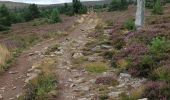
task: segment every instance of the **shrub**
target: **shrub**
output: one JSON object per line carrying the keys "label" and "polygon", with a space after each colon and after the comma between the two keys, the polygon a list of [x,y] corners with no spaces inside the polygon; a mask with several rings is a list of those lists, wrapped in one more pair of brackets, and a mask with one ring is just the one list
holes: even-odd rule
{"label": "shrub", "polygon": [[120,70],[124,70],[128,69],[129,65],[130,65],[130,61],[123,59],[121,59],[117,61],[117,66]]}
{"label": "shrub", "polygon": [[154,72],[153,77],[157,80],[164,81],[170,83],[170,68],[167,64],[167,67],[165,64],[165,66],[155,69]]}
{"label": "shrub", "polygon": [[0,73],[2,70],[3,72],[5,68],[6,70],[6,66],[7,62],[11,57],[11,54],[5,46],[0,45]]}
{"label": "shrub", "polygon": [[163,14],[163,8],[161,2],[161,0],[156,0],[155,4],[154,5],[152,13],[155,14]]}
{"label": "shrub", "polygon": [[0,26],[0,31],[4,31],[9,30],[9,27],[1,25]]}
{"label": "shrub", "polygon": [[99,73],[106,72],[108,69],[108,65],[106,63],[98,62],[94,62],[92,63],[86,64],[86,70],[93,73]]}
{"label": "shrub", "polygon": [[56,23],[61,21],[59,14],[58,9],[54,9],[51,14],[51,18],[50,18],[52,22],[52,23]]}
{"label": "shrub", "polygon": [[169,100],[170,98],[170,93],[169,95],[170,91],[170,85],[164,82],[151,82],[153,81],[149,82],[145,85],[145,90],[144,91],[146,92],[143,92],[142,96],[147,98],[151,100]]}
{"label": "shrub", "polygon": [[117,33],[113,33],[112,36],[113,40],[112,38],[112,41],[114,45],[113,45],[115,49],[119,49],[118,50],[122,49],[125,45],[126,44],[124,40],[124,36],[121,34]]}
{"label": "shrub", "polygon": [[98,84],[109,85],[113,85],[114,86],[118,84],[118,82],[114,76],[106,76],[104,77],[100,77],[96,79],[95,83]]}
{"label": "shrub", "polygon": [[135,24],[133,19],[131,19],[127,20],[124,24],[124,27],[129,30],[135,30]]}
{"label": "shrub", "polygon": [[151,45],[149,46],[151,53],[154,53],[155,54],[168,52],[170,49],[170,40],[169,40],[164,37],[158,37],[154,38],[151,42]]}
{"label": "shrub", "polygon": [[9,28],[7,27],[11,26],[11,19],[9,9],[3,4],[0,8],[0,31],[8,30]]}

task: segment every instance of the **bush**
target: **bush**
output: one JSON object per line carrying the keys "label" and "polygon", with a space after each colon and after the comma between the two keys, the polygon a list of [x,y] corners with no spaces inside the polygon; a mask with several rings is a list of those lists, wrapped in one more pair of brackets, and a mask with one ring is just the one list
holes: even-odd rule
{"label": "bush", "polygon": [[163,14],[163,8],[160,0],[156,0],[155,4],[154,5],[152,13],[155,14],[160,14],[158,15]]}
{"label": "bush", "polygon": [[149,46],[151,53],[156,54],[161,53],[165,53],[169,51],[170,51],[170,40],[169,40],[164,37],[158,37],[154,38],[151,42],[151,45]]}
{"label": "bush", "polygon": [[1,25],[0,26],[0,31],[4,31],[9,30],[9,27]]}
{"label": "bush", "polygon": [[114,86],[118,84],[118,82],[114,76],[107,76],[103,77],[100,77],[96,79],[95,83],[97,84],[110,85]]}
{"label": "bush", "polygon": [[9,28],[7,27],[11,26],[11,20],[10,13],[7,7],[3,4],[0,8],[0,31],[8,30]]}
{"label": "bush", "polygon": [[167,64],[167,67],[165,64],[165,66],[155,69],[154,74],[152,76],[157,80],[158,80],[170,83],[170,68]]}
{"label": "bush", "polygon": [[145,91],[144,89],[143,97],[145,97],[149,99],[150,100],[169,100],[170,98],[170,93],[169,95],[170,91],[170,85],[164,82],[148,82],[145,86]]}
{"label": "bush", "polygon": [[86,64],[86,70],[93,73],[99,73],[106,72],[108,69],[108,67],[106,63],[99,62],[96,62],[92,63]]}
{"label": "bush", "polygon": [[129,30],[135,30],[135,24],[133,19],[131,19],[127,20],[124,24],[124,27]]}
{"label": "bush", "polygon": [[53,9],[52,13],[51,14],[51,18],[50,18],[52,22],[52,23],[56,23],[61,21],[59,14],[58,9]]}

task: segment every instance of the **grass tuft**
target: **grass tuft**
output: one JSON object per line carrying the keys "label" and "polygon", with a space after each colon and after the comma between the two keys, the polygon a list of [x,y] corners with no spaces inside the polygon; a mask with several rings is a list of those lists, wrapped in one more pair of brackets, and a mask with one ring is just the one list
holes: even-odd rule
{"label": "grass tuft", "polygon": [[106,72],[108,69],[108,65],[106,63],[100,62],[95,62],[87,64],[86,65],[86,70],[93,73],[99,73]]}
{"label": "grass tuft", "polygon": [[0,46],[0,72],[5,70],[6,69],[6,65],[7,65],[10,58],[11,58],[11,54],[7,48],[5,46],[1,45]]}

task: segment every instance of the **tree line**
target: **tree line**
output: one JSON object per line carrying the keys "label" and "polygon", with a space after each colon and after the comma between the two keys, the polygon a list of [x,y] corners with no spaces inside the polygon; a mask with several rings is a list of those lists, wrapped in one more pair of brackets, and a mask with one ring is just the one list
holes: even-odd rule
{"label": "tree line", "polygon": [[12,25],[10,24],[25,22],[38,18],[48,18],[50,23],[56,23],[61,21],[60,17],[60,13],[63,14],[65,14],[71,16],[77,14],[82,14],[87,13],[87,7],[81,4],[80,0],[73,0],[73,1],[72,5],[65,4],[65,5],[60,7],[46,8],[39,8],[38,5],[34,4],[31,4],[26,8],[11,10],[6,7],[7,6],[3,4],[0,8],[0,31],[9,30],[9,27]]}

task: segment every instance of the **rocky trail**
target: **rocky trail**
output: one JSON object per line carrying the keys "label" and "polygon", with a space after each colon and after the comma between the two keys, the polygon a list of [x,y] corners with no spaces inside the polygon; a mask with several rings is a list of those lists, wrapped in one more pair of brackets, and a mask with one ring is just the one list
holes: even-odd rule
{"label": "rocky trail", "polygon": [[[77,66],[73,63],[73,59],[78,58],[84,56],[83,53],[82,49],[84,48],[86,43],[92,39],[88,36],[89,33],[93,31],[96,25],[98,24],[99,20],[96,14],[92,13],[93,14],[84,15],[79,19],[79,23],[74,29],[74,30],[69,33],[69,35],[61,39],[53,39],[45,41],[34,46],[28,50],[24,51],[17,59],[16,64],[10,68],[7,72],[0,76],[0,93],[3,99],[1,100],[17,100],[17,96],[18,98],[22,93],[24,89],[24,87],[26,83],[25,82],[30,76],[28,75],[29,71],[29,69],[31,69],[33,63],[45,57],[44,53],[47,49],[48,48],[53,46],[57,44],[59,44],[60,48],[60,50],[50,55],[52,57],[56,57],[58,61],[55,72],[57,76],[59,96],[53,100],[100,100],[99,97],[98,85],[95,84],[96,78],[101,77],[105,77],[114,75],[115,73],[114,69],[111,69],[101,74],[92,74],[88,72],[83,68],[82,69],[83,64],[79,64],[80,68],[76,68]],[[136,88],[141,85],[141,83],[145,81],[145,79],[140,79],[132,78],[129,74],[123,73],[116,77],[119,83],[116,87],[112,86],[103,87],[108,90],[107,95],[111,98],[116,98],[123,92],[127,92],[129,87],[130,86]],[[96,56],[95,53],[94,55],[88,56],[88,58]],[[104,59],[103,58],[97,55],[97,59],[98,58]]]}

